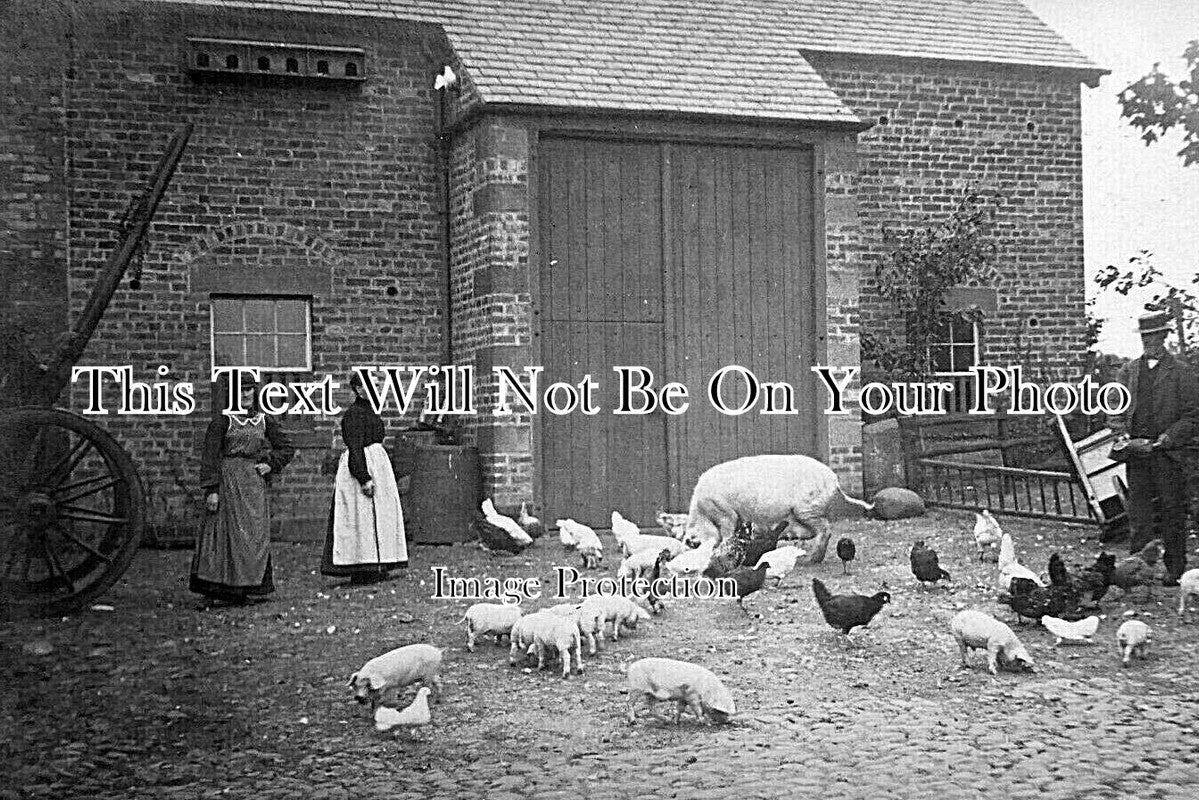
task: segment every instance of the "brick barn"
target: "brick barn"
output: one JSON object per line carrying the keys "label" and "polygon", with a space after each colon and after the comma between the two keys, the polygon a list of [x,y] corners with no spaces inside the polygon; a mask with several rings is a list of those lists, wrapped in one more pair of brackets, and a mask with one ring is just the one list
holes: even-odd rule
{"label": "brick barn", "polygon": [[[985,309],[983,324],[947,330],[948,370],[1037,359],[1058,378],[1079,376],[1085,346],[1080,91],[1104,73],[1014,0],[648,0],[431,0],[188,0],[10,0],[2,23],[8,41],[0,139],[5,317],[24,322],[29,344],[43,355],[84,301],[118,230],[122,213],[174,130],[190,121],[196,130],[155,220],[136,278],[118,291],[83,363],[128,364],[146,381],[164,364],[174,379],[197,381],[202,409],[208,407],[206,376],[214,363],[260,363],[288,381],[344,375],[353,364],[474,365],[480,411],[462,431],[481,451],[485,490],[504,508],[528,499],[549,520],[565,514],[602,527],[613,507],[644,524],[660,509],[683,510],[698,472],[721,460],[754,452],[804,451],[830,462],[853,492],[862,488],[862,432],[858,416],[827,416],[812,364],[858,365],[858,331],[895,323],[873,283],[885,226],[914,226],[949,211],[967,182],[1001,192],[997,269],[958,296]],[[206,412],[186,417],[103,421],[139,463],[157,517],[186,515]],[[545,365],[544,383],[596,377],[601,414],[493,416],[493,366]],[[302,451],[278,489],[285,528],[323,525],[331,482],[320,465],[339,446],[335,419],[290,418]],[[704,399],[707,378],[729,363],[795,386],[798,414],[719,415]],[[642,365],[691,389],[691,407],[682,415],[614,416],[614,365]],[[451,90],[433,88],[447,65],[459,79]],[[391,417],[392,431],[416,421]]]}

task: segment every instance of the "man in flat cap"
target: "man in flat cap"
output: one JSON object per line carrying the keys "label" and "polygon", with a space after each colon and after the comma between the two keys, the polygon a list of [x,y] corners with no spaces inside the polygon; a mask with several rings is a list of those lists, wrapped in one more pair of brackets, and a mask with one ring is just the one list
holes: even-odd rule
{"label": "man in flat cap", "polygon": [[1165,543],[1166,586],[1177,586],[1179,578],[1186,568],[1187,508],[1187,465],[1184,450],[1199,431],[1199,379],[1194,370],[1171,354],[1164,345],[1170,330],[1169,314],[1163,312],[1144,314],[1137,320],[1144,354],[1121,369],[1117,377],[1130,391],[1131,403],[1125,414],[1109,419],[1110,428],[1127,438],[1128,516],[1130,528],[1130,551],[1136,553],[1156,537]]}

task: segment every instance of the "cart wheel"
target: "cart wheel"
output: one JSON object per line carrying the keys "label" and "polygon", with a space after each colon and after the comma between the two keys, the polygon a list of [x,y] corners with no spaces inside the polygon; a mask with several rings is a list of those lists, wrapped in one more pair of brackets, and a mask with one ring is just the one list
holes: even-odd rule
{"label": "cart wheel", "polygon": [[131,459],[106,431],[85,419],[63,410],[43,408],[19,408],[0,412],[0,603],[7,615],[57,615],[75,610],[107,590],[127,569],[139,545],[143,524],[143,497],[141,484]]}

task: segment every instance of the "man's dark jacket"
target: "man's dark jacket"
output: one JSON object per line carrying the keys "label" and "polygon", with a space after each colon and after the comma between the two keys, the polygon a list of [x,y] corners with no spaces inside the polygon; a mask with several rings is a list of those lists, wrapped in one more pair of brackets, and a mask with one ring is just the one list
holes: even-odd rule
{"label": "man's dark jacket", "polygon": [[1108,424],[1115,432],[1132,436],[1145,435],[1140,431],[1133,431],[1134,413],[1143,425],[1147,423],[1150,428],[1166,436],[1161,449],[1167,452],[1188,445],[1199,431],[1199,379],[1193,369],[1167,352],[1154,369],[1155,390],[1149,397],[1152,406],[1138,409],[1138,404],[1146,399],[1140,396],[1141,381],[1147,378],[1148,367],[1143,356],[1132,361],[1120,369],[1117,379],[1128,388],[1131,395],[1131,404],[1124,414],[1109,418]]}

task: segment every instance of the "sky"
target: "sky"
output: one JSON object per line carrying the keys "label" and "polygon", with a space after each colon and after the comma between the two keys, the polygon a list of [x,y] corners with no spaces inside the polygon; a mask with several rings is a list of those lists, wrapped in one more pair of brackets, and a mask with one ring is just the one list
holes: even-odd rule
{"label": "sky", "polygon": [[1176,285],[1198,290],[1191,282],[1199,271],[1199,163],[1185,168],[1176,153],[1182,146],[1181,134],[1174,131],[1148,148],[1126,119],[1121,119],[1117,94],[1160,62],[1162,71],[1175,80],[1185,77],[1184,49],[1190,40],[1199,38],[1199,0],[1021,0],[1035,14],[1098,65],[1111,71],[1094,90],[1082,85],[1085,259],[1089,297],[1097,297],[1096,314],[1106,320],[1099,344],[1099,350],[1129,356],[1141,353],[1134,322],[1149,296],[1143,293],[1124,298],[1109,290],[1101,292],[1091,278],[1110,263],[1122,267],[1144,249],[1153,253],[1152,263]]}

